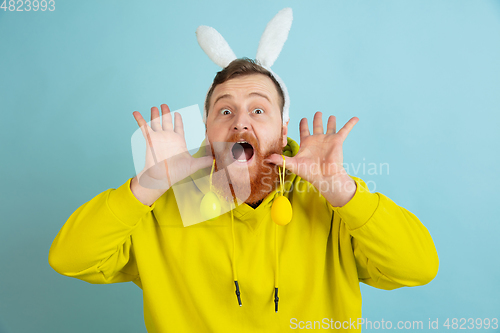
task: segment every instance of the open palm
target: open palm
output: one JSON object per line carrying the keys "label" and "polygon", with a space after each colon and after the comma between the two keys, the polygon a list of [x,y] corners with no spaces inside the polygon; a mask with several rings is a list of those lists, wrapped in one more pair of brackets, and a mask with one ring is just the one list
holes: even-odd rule
{"label": "open palm", "polygon": [[182,119],[180,113],[175,113],[175,124],[173,124],[170,109],[165,103],[161,105],[162,116],[160,121],[159,109],[156,107],[151,108],[151,128],[147,123],[139,112],[135,111],[133,114],[139,126],[146,141],[146,158],[145,167],[141,174],[146,174],[155,184],[147,184],[157,189],[159,184],[163,184],[163,188],[169,187],[200,169],[211,165],[212,157],[208,156],[200,158],[194,158],[189,153],[186,144]]}
{"label": "open palm", "polygon": [[[321,112],[317,112],[314,117],[313,124],[313,133],[311,136],[308,124],[307,119],[303,118],[300,123],[300,148],[296,155],[292,157],[285,157],[286,161],[286,168],[312,184],[318,188],[322,181],[330,181],[336,177],[345,176],[345,171],[343,167],[343,152],[342,145],[347,136],[359,119],[356,117],[351,118],[337,133],[336,128],[336,120],[335,116],[330,116],[328,120],[326,133],[324,132]],[[278,165],[282,165],[283,161],[281,156],[275,154],[269,157],[270,161]]]}

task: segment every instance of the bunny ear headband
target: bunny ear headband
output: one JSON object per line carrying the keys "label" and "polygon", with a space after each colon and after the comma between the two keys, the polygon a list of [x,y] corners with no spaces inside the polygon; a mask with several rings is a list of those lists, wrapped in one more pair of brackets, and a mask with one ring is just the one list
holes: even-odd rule
{"label": "bunny ear headband", "polygon": [[[283,116],[283,124],[287,123],[289,119],[289,106],[290,102],[288,92],[286,86],[279,76],[275,73],[270,68],[278,57],[288,36],[291,26],[293,18],[291,8],[284,8],[276,14],[276,16],[268,23],[264,32],[261,37],[255,59],[257,63],[269,71],[279,84],[283,92],[284,97]],[[199,26],[196,31],[197,39],[199,44],[203,50],[215,64],[223,68],[227,67],[231,62],[237,58],[229,45],[219,32],[213,28],[208,26]],[[203,120],[205,124],[208,110],[204,109]]]}

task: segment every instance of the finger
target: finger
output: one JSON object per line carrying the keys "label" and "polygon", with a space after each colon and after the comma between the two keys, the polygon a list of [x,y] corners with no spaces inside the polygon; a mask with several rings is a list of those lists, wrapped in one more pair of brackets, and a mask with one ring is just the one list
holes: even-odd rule
{"label": "finger", "polygon": [[152,107],[151,110],[151,126],[152,130],[156,131],[160,131],[162,130],[161,126],[160,119],[159,111],[157,107]]}
{"label": "finger", "polygon": [[359,120],[359,118],[355,117],[353,117],[339,130],[337,134],[338,134],[342,137],[342,141],[344,141],[347,136],[354,126]]}
{"label": "finger", "polygon": [[[263,161],[265,161],[282,167],[283,165],[283,155],[276,154],[272,154]],[[296,169],[296,164],[295,157],[291,157],[285,156],[285,168],[293,173],[295,173]]]}
{"label": "finger", "polygon": [[328,118],[327,126],[327,130],[326,134],[335,134],[336,132],[336,117],[332,115]]}
{"label": "finger", "polygon": [[315,135],[324,133],[323,130],[322,113],[320,112],[316,112],[314,116],[313,125],[313,134]]}
{"label": "finger", "polygon": [[147,140],[147,127],[148,127],[147,123],[142,116],[139,111],[134,111],[133,114],[134,117],[145,139]]}
{"label": "finger", "polygon": [[[283,159],[282,155],[278,154],[271,154],[271,155],[267,157],[264,161],[270,163],[280,166],[284,165],[283,164]],[[286,156],[285,159],[287,158]]]}
{"label": "finger", "polygon": [[163,104],[161,105],[162,117],[162,124],[163,130],[172,130],[173,128],[172,122],[172,118],[170,110],[168,106],[169,105]]}
{"label": "finger", "polygon": [[302,142],[306,137],[310,136],[310,135],[307,118],[302,118],[300,122],[300,141]]}
{"label": "finger", "polygon": [[147,126],[147,123],[142,116],[140,112],[134,110],[133,115],[135,119],[138,124],[139,127],[141,127],[145,125]]}
{"label": "finger", "polygon": [[177,112],[174,113],[174,117],[175,123],[174,132],[180,135],[185,139],[184,132],[183,123],[181,115]]}
{"label": "finger", "polygon": [[146,141],[148,147],[151,147],[152,145],[151,139],[149,133],[151,130],[147,123],[142,116],[138,111],[133,111],[133,115],[139,126],[144,138]]}

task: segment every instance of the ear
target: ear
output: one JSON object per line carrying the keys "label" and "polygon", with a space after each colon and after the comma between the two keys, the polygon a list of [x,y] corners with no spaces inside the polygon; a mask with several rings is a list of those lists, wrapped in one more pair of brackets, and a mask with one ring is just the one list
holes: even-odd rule
{"label": "ear", "polygon": [[205,134],[205,138],[203,142],[203,143],[205,146],[205,154],[206,156],[210,156],[212,155],[211,146],[210,142],[208,138],[208,133],[206,128]]}
{"label": "ear", "polygon": [[210,145],[210,142],[208,136],[208,129],[206,124],[205,127],[205,140],[204,138],[205,144]]}
{"label": "ear", "polygon": [[283,134],[282,143],[282,147],[285,147],[287,145],[287,141],[288,125],[289,121],[287,121],[283,126]]}

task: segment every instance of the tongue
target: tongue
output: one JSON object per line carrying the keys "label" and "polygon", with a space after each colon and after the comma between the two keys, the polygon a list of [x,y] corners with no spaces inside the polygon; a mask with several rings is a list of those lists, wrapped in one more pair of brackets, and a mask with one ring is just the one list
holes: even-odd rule
{"label": "tongue", "polygon": [[252,148],[248,147],[245,147],[244,150],[245,156],[244,156],[246,160],[249,160],[252,156]]}
{"label": "tongue", "polygon": [[233,150],[233,155],[236,160],[240,160],[245,159],[246,161],[246,157],[245,150],[242,145],[237,143],[237,144],[234,145]]}
{"label": "tongue", "polygon": [[235,151],[235,155],[234,155],[237,160],[240,160],[245,159],[246,161],[246,155],[244,149],[238,149]]}

